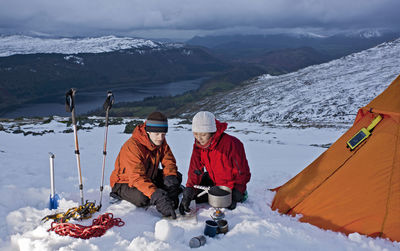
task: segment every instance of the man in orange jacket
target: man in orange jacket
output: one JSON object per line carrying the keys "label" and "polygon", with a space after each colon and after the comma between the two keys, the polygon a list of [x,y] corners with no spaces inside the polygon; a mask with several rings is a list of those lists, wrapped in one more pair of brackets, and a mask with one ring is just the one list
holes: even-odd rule
{"label": "man in orange jacket", "polygon": [[[165,136],[168,130],[168,126],[167,117],[160,112],[153,112],[147,118],[144,124],[137,126],[134,130],[131,137],[124,143],[116,160],[114,169],[110,177],[110,184],[112,188],[111,196],[120,198],[128,201],[139,207],[151,205],[155,205],[158,211],[164,216],[171,216],[175,219],[176,217],[175,210],[178,206],[179,201],[178,196],[182,190],[180,186],[182,180],[182,176],[177,170],[176,161],[169,146],[165,140]],[[163,169],[158,168],[161,162]]]}

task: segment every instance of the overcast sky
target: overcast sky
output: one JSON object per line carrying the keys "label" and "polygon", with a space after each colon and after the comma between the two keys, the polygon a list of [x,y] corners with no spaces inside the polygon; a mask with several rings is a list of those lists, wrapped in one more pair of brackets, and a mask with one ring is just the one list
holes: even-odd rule
{"label": "overcast sky", "polygon": [[347,30],[374,29],[400,29],[400,0],[0,0],[0,34],[49,34],[59,36],[85,36],[114,35],[156,38],[189,38],[195,35],[238,33],[259,33],[289,31],[307,31],[319,33]]}

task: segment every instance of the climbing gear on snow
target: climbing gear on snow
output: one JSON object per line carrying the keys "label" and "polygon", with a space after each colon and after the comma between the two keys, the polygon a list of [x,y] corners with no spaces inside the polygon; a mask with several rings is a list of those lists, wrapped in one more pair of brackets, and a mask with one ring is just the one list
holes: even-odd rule
{"label": "climbing gear on snow", "polygon": [[49,202],[49,209],[57,209],[58,207],[58,202],[59,198],[58,194],[55,194],[55,190],[54,175],[54,160],[55,156],[53,153],[49,152],[50,158],[50,184],[51,192]]}
{"label": "climbing gear on snow", "polygon": [[95,212],[99,211],[99,207],[95,207],[95,202],[91,202],[85,201],[87,202],[83,205],[79,206],[68,209],[65,213],[59,213],[48,215],[43,218],[42,219],[43,223],[49,220],[53,220],[56,222],[67,222],[72,219],[77,220],[81,220],[90,218]]}
{"label": "climbing gear on snow", "polygon": [[50,229],[46,231],[53,231],[59,235],[64,236],[70,236],[75,238],[88,239],[92,237],[99,237],[105,234],[107,230],[115,226],[121,227],[126,224],[119,218],[113,218],[113,213],[105,213],[92,221],[92,225],[88,226],[84,226],[79,224],[53,222]]}
{"label": "climbing gear on snow", "polygon": [[347,142],[347,147],[350,148],[350,151],[354,150],[358,145],[359,145],[367,138],[371,135],[371,132],[378,123],[382,120],[382,116],[380,115],[374,118],[374,119],[371,123],[367,128],[363,128],[348,141]]}
{"label": "climbing gear on snow", "polygon": [[84,203],[83,190],[82,176],[81,172],[80,157],[78,141],[77,133],[77,129],[75,113],[75,97],[76,89],[72,88],[66,93],[66,110],[67,112],[71,112],[72,121],[74,133],[75,150],[75,154],[77,159],[78,177],[79,181],[79,185],[81,201],[81,205],[85,204]]}
{"label": "climbing gear on snow", "polygon": [[103,154],[102,171],[102,175],[100,188],[100,192],[99,211],[102,205],[102,196],[104,185],[104,173],[105,167],[106,153],[107,155],[106,149],[107,143],[108,125],[109,111],[114,103],[114,97],[111,91],[108,91],[106,100],[105,101],[103,107],[106,112],[105,123],[105,130],[104,141]]}

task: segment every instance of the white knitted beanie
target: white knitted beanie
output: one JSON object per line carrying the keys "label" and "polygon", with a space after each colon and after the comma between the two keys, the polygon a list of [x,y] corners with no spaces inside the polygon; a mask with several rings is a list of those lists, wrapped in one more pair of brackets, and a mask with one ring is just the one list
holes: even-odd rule
{"label": "white knitted beanie", "polygon": [[215,117],[211,112],[205,111],[200,111],[193,117],[192,124],[192,130],[193,132],[206,133],[213,133],[217,131],[216,126]]}

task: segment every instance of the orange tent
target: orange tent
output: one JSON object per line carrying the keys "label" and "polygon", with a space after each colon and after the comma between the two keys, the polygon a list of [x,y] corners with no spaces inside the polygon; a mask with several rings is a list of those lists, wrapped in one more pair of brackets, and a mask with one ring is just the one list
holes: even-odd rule
{"label": "orange tent", "polygon": [[[274,189],[276,193],[271,208],[285,214],[302,214],[300,221],[310,223],[324,229],[328,229],[348,234],[354,232],[374,237],[388,238],[393,241],[400,241],[400,74],[386,90],[364,107],[359,110],[353,126],[328,149],[306,168],[282,186]],[[373,129],[371,135],[352,151],[346,147],[348,141],[362,128],[367,128],[378,114],[384,118]]]}

